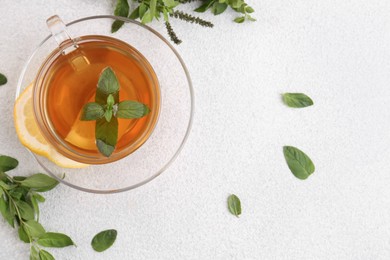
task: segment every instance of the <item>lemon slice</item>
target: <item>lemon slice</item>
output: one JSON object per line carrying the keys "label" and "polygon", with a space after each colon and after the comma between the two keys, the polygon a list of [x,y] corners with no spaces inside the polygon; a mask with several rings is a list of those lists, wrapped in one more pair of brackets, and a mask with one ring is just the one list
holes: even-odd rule
{"label": "lemon slice", "polygon": [[61,167],[68,168],[83,168],[89,165],[83,164],[72,160],[65,157],[56,151],[45,139],[42,135],[35,120],[33,112],[32,93],[33,88],[33,84],[30,84],[19,97],[15,103],[14,108],[14,121],[16,132],[21,143],[33,152],[39,155],[43,156],[47,158],[57,165]]}

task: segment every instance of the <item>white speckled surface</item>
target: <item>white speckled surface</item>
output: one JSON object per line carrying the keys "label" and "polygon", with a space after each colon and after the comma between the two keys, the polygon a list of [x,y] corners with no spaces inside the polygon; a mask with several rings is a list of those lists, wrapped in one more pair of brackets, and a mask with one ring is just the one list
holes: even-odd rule
{"label": "white speckled surface", "polygon": [[[388,103],[390,96],[390,2],[385,0],[349,0],[297,1],[275,0],[251,1],[258,22],[241,25],[232,24],[233,12],[214,18],[210,13],[203,16],[214,21],[216,27],[211,30],[175,21],[172,25],[185,42],[177,48],[191,72],[196,94],[196,110],[193,131],[182,153],[168,171],[147,185],[126,193],[105,196],[83,193],[62,185],[46,195],[47,201],[42,206],[41,221],[48,230],[65,232],[73,238],[79,247],[51,250],[57,259],[310,259],[390,259],[390,140],[389,129],[390,111]],[[40,170],[32,157],[18,142],[12,123],[12,106],[17,78],[27,57],[47,32],[45,19],[56,13],[66,21],[92,15],[112,13],[113,1],[74,0],[62,1],[15,1],[2,1],[0,5],[0,71],[8,76],[9,84],[0,87],[0,153],[17,157],[20,161],[19,174],[29,174]],[[316,173],[304,182],[294,178],[283,161],[282,145],[295,145],[308,153],[316,164]],[[0,220],[0,259],[28,259],[29,246],[18,240],[17,233]],[[88,244],[95,233],[107,228],[116,228],[119,232],[117,241],[111,249],[103,253],[95,253]],[[315,100],[315,106],[302,110],[289,109],[281,103],[280,92],[305,92]],[[230,215],[226,207],[226,198],[231,192],[236,194],[242,199],[243,215],[238,219]],[[165,27],[156,23],[152,26],[165,35]]]}

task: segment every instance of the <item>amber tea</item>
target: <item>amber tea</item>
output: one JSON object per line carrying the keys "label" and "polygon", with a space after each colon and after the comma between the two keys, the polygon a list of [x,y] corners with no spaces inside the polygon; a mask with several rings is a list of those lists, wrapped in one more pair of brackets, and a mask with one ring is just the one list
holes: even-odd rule
{"label": "amber tea", "polygon": [[[101,71],[108,66],[114,70],[120,84],[119,101],[126,100],[133,100],[144,103],[152,110],[149,115],[139,119],[118,119],[118,141],[113,155],[132,146],[132,151],[136,150],[150,135],[157,120],[160,103],[160,95],[157,78],[152,68],[146,59],[136,49],[121,41],[110,37],[100,36],[84,36],[77,39],[77,46],[67,54],[58,55],[47,67],[41,81],[37,83],[42,85],[44,114],[48,119],[47,127],[54,130],[56,138],[66,147],[75,153],[95,157],[100,156],[95,143],[95,121],[80,121],[83,106],[89,102],[94,102],[97,84]],[[76,160],[80,160],[76,158],[70,158]]]}

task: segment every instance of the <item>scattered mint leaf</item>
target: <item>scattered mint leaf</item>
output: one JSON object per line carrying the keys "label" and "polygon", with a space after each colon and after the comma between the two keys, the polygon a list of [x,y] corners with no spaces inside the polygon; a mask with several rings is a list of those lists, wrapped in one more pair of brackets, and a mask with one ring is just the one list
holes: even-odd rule
{"label": "scattered mint leaf", "polygon": [[119,83],[115,74],[113,70],[109,67],[108,67],[104,69],[99,78],[98,84],[98,88],[102,93],[107,95],[115,93],[119,91]]}
{"label": "scattered mint leaf", "polygon": [[6,172],[15,168],[18,166],[18,161],[15,159],[11,157],[3,155],[1,155],[0,158],[0,171],[2,172]]}
{"label": "scattered mint leaf", "polygon": [[297,148],[290,146],[284,146],[283,148],[284,156],[288,165],[289,168],[294,175],[299,179],[304,180],[308,178],[315,171],[315,167],[311,159],[302,151]]}
{"label": "scattered mint leaf", "polygon": [[94,236],[94,237],[91,242],[91,245],[95,251],[100,252],[107,250],[108,248],[112,246],[116,239],[117,235],[117,231],[113,229],[109,230],[106,230],[101,232]]}
{"label": "scattered mint leaf", "polygon": [[118,104],[117,118],[122,118],[128,119],[135,118],[140,118],[146,115],[150,112],[150,110],[146,105],[139,102],[133,101],[123,101]]}
{"label": "scattered mint leaf", "polygon": [[302,93],[284,93],[283,95],[282,93],[283,101],[287,106],[295,108],[301,108],[310,106],[314,104],[311,98],[308,96]]}
{"label": "scattered mint leaf", "polygon": [[243,23],[245,20],[245,16],[241,16],[243,17],[238,17],[234,19],[234,22],[239,23]]}
{"label": "scattered mint leaf", "polygon": [[138,7],[134,9],[132,13],[131,13],[129,17],[130,19],[134,19],[134,20],[140,17],[139,6]]}
{"label": "scattered mint leaf", "polygon": [[[126,17],[128,16],[129,12],[129,5],[127,0],[117,0],[116,7],[114,13],[115,16]],[[111,28],[111,32],[113,33],[117,31],[123,26],[124,22],[119,20],[115,20],[117,21],[114,21]]]}
{"label": "scattered mint leaf", "polygon": [[202,13],[208,10],[215,2],[215,0],[208,0],[205,2],[200,6],[193,11],[198,12]]}
{"label": "scattered mint leaf", "polygon": [[7,82],[7,78],[5,77],[6,76],[0,73],[0,86],[3,85],[5,85]]}
{"label": "scattered mint leaf", "polygon": [[74,245],[74,243],[70,237],[64,234],[60,233],[59,233],[48,232],[39,237],[39,239],[37,241],[39,245],[46,247],[53,247],[60,248],[68,246]]}
{"label": "scattered mint leaf", "polygon": [[212,10],[212,11],[214,15],[218,15],[222,13],[227,9],[228,5],[224,3],[215,2],[213,5]]}
{"label": "scattered mint leaf", "polygon": [[30,251],[30,260],[41,260],[39,254],[39,249],[37,247],[33,246],[31,246]]}
{"label": "scattered mint leaf", "polygon": [[232,214],[238,217],[241,213],[241,204],[240,199],[235,195],[233,194],[228,197],[228,208],[231,214]]}
{"label": "scattered mint leaf", "polygon": [[39,252],[39,256],[40,260],[55,260],[55,258],[48,252],[42,249]]}
{"label": "scattered mint leaf", "polygon": [[28,187],[40,192],[44,192],[48,191],[52,189],[56,186],[58,185],[58,181],[47,175],[39,173],[40,174],[35,174],[31,176],[20,182],[22,186]]}

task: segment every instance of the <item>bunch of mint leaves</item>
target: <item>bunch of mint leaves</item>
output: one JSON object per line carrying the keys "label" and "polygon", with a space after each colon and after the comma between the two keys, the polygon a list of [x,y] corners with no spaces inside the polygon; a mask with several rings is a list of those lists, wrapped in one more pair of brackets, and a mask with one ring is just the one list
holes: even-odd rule
{"label": "bunch of mint leaves", "polygon": [[[256,21],[251,15],[255,10],[243,0],[164,0],[131,0],[131,8],[128,0],[117,0],[114,12],[114,15],[134,19],[139,19],[144,24],[150,23],[155,19],[159,21],[162,18],[165,24],[170,39],[176,44],[180,44],[182,41],[177,36],[170,23],[170,17],[197,24],[206,27],[213,27],[213,23],[176,9],[181,5],[193,2],[199,2],[199,7],[194,10],[195,12],[202,13],[210,10],[215,15],[222,14],[229,7],[240,15],[233,20],[237,23],[242,23],[245,21]],[[114,32],[118,31],[123,25],[124,21],[117,20],[112,25],[111,31]]]}
{"label": "bunch of mint leaves", "polygon": [[91,102],[84,105],[81,117],[82,121],[96,121],[95,132],[96,145],[100,153],[107,157],[111,155],[115,149],[118,138],[118,118],[129,119],[135,119],[143,117],[149,114],[150,110],[148,106],[137,101],[127,100],[119,102],[119,96],[120,84],[112,68],[106,67],[102,72],[98,81],[95,99],[95,102]]}
{"label": "bunch of mint leaves", "polygon": [[50,253],[41,247],[54,247],[59,248],[74,245],[72,239],[68,236],[61,233],[47,232],[39,222],[39,203],[43,203],[46,199],[39,193],[49,191],[57,186],[58,182],[54,179],[42,173],[35,174],[28,177],[18,176],[11,176],[5,173],[16,168],[19,164],[17,160],[8,156],[0,155],[0,210],[1,214],[11,227],[18,229],[19,239],[26,243],[30,243],[30,260],[53,260],[54,258]]}

